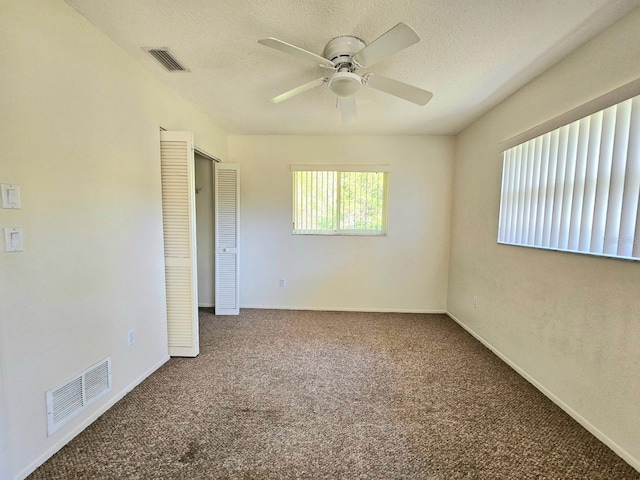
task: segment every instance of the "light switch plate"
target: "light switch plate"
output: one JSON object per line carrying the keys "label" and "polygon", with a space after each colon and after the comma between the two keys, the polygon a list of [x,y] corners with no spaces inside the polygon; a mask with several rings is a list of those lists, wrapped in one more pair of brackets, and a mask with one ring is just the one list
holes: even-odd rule
{"label": "light switch plate", "polygon": [[20,189],[18,185],[12,184],[0,184],[0,188],[2,197],[2,208],[7,209],[21,209],[20,194]]}
{"label": "light switch plate", "polygon": [[7,227],[4,230],[5,248],[5,252],[20,252],[24,250],[23,237],[23,228]]}

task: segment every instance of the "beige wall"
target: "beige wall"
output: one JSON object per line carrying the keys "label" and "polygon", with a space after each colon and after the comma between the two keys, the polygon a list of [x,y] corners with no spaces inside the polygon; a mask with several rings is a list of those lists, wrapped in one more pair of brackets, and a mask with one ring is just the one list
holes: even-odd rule
{"label": "beige wall", "polygon": [[[229,136],[229,161],[241,164],[241,219],[240,302],[242,307],[416,311],[445,311],[446,299],[454,137],[410,136],[406,137],[384,136],[355,137],[351,136]],[[388,237],[318,236],[292,236],[290,164],[296,163],[390,164]],[[279,278],[286,278],[286,288],[279,288]]]}
{"label": "beige wall", "polygon": [[[569,56],[461,133],[457,141],[448,310],[517,367],[544,391],[636,467],[640,468],[640,265],[634,262],[500,245],[496,245],[501,171],[500,142],[640,76],[640,13],[639,9]],[[472,307],[474,295],[480,298],[479,308]]]}
{"label": "beige wall", "polygon": [[[25,252],[0,255],[0,375],[2,397],[0,416],[0,478],[19,478],[32,470],[110,403],[115,401],[167,359],[159,155],[159,128],[193,131],[198,147],[226,159],[226,134],[186,101],[161,84],[61,0],[4,0],[0,5],[0,181],[21,185],[22,210],[0,210],[0,227],[16,226],[25,228]],[[112,392],[51,437],[46,434],[45,392],[108,355],[112,356],[113,384]],[[127,348],[127,330],[136,328],[137,344]]]}

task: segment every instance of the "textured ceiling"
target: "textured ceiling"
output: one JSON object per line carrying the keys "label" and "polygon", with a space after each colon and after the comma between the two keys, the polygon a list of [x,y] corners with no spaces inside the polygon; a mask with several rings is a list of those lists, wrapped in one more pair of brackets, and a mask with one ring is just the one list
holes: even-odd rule
{"label": "textured ceiling", "polygon": [[[231,134],[455,134],[483,113],[567,54],[640,4],[639,0],[216,0],[66,0],[69,4],[160,79],[177,90]],[[332,37],[352,34],[369,43],[399,22],[409,23],[421,37],[420,42],[359,73],[372,72],[418,86],[435,93],[431,102],[422,107],[369,88],[363,88],[357,93],[358,120],[350,124],[342,124],[335,97],[323,85],[280,104],[271,104],[270,98],[294,87],[324,75],[327,71],[290,55],[259,45],[256,40],[271,36],[321,55],[325,45]],[[167,47],[191,72],[168,73],[141,47]]]}

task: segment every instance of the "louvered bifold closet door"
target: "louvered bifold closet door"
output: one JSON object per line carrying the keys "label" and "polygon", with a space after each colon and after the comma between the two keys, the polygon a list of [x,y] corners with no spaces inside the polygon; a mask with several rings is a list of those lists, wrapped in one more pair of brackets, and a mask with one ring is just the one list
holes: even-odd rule
{"label": "louvered bifold closet door", "polygon": [[214,188],[215,194],[215,242],[216,246],[215,259],[215,315],[239,315],[239,309],[239,165],[216,163],[215,168]]}
{"label": "louvered bifold closet door", "polygon": [[194,157],[193,141],[191,132],[174,132],[162,131],[161,136],[161,153],[162,199],[166,287],[168,338],[169,355],[173,356],[196,357],[199,352],[198,313],[197,304],[197,284],[195,210]]}

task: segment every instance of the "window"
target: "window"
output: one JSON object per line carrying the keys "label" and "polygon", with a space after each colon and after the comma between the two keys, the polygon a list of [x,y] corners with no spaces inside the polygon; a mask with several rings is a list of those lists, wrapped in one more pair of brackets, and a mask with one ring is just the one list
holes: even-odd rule
{"label": "window", "polygon": [[388,167],[359,165],[355,166],[343,166],[291,165],[293,177],[293,234],[333,235],[386,235]]}
{"label": "window", "polygon": [[503,154],[503,171],[498,242],[509,244],[640,260],[640,219],[638,212],[640,189],[640,95],[607,107],[505,150]]}

